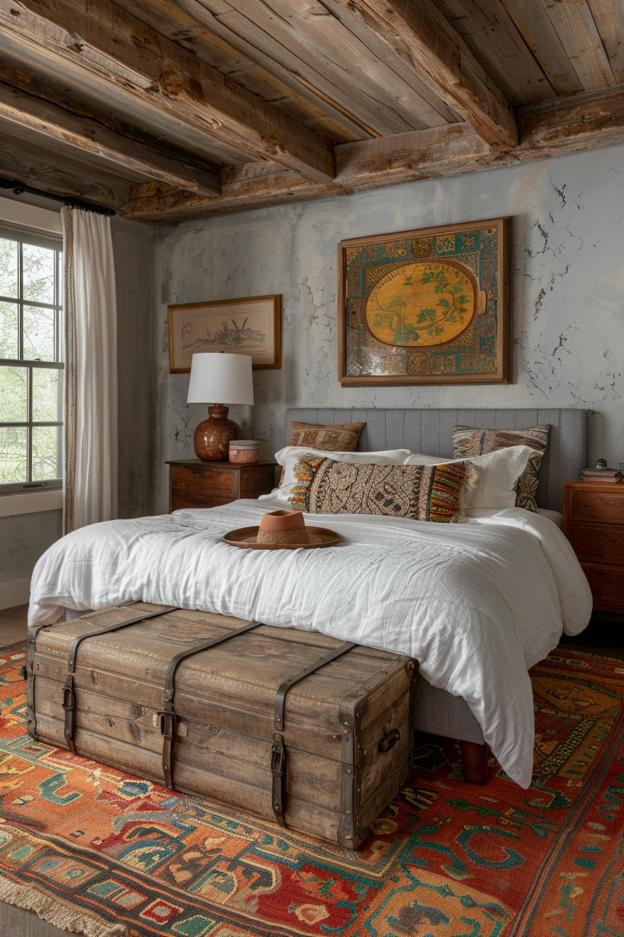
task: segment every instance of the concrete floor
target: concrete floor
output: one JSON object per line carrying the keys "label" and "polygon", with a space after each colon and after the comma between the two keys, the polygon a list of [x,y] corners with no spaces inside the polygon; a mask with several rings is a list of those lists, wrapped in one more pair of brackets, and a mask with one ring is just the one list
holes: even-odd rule
{"label": "concrete floor", "polygon": [[[610,656],[624,657],[624,619],[615,620],[607,616],[596,615],[590,627],[576,638],[564,638],[562,644]],[[61,937],[66,933],[41,920],[33,913],[0,902],[0,937]],[[25,639],[27,606],[0,611],[0,647],[15,643]]]}

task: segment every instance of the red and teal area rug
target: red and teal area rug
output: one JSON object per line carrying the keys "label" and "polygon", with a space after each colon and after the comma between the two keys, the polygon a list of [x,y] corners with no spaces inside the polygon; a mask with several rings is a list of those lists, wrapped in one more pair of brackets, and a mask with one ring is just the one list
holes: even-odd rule
{"label": "red and teal area rug", "polygon": [[269,823],[238,815],[29,739],[24,732],[23,647],[0,651],[1,718],[0,723],[0,899],[32,909],[61,928],[93,937],[286,937],[314,935],[353,937],[620,937],[624,934],[623,830],[624,770],[623,722],[624,662],[575,651],[556,651],[533,672],[537,719],[536,771],[532,788],[524,792],[496,770],[485,788],[462,783],[455,746],[431,741],[419,748],[411,784],[382,816],[357,854],[284,831]]}

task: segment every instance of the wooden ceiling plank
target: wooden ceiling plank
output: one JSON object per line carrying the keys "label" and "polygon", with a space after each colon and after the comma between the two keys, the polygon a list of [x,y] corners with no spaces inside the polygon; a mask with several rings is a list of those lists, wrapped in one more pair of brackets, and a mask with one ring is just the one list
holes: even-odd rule
{"label": "wooden ceiling plank", "polygon": [[77,0],[0,0],[0,45],[25,46],[44,62],[53,58],[79,80],[82,73],[101,83],[103,90],[113,85],[142,102],[157,105],[182,121],[189,121],[206,133],[255,157],[274,159],[316,180],[327,181],[333,177],[333,155],[329,146],[305,127],[297,125],[284,114],[238,86],[211,66],[163,36],[109,0],[90,0],[89,5]]}
{"label": "wooden ceiling plank", "polygon": [[573,94],[582,91],[581,83],[558,33],[540,0],[500,0],[521,35],[543,70],[557,95]]}
{"label": "wooden ceiling plank", "polygon": [[374,136],[411,129],[414,125],[407,121],[404,116],[388,106],[370,90],[363,80],[356,85],[347,77],[339,82],[333,67],[325,68],[298,42],[292,42],[269,22],[264,21],[264,28],[259,29],[256,21],[240,11],[233,9],[217,18],[234,37],[245,42],[250,49],[257,50],[254,54],[264,55],[274,69],[277,62],[284,65],[301,86],[358,124],[364,132],[362,136]]}
{"label": "wooden ceiling plank", "polygon": [[216,171],[199,169],[180,160],[162,154],[148,146],[118,132],[113,131],[95,119],[76,114],[58,105],[0,82],[0,118],[7,123],[30,128],[44,139],[53,139],[72,149],[92,154],[114,167],[128,169],[177,187],[211,197],[220,194],[220,177]]}
{"label": "wooden ceiling plank", "polygon": [[150,0],[149,5],[143,0],[116,0],[122,6],[172,40],[193,52],[199,58],[230,77],[244,88],[283,110],[296,120],[333,142],[362,139],[361,128],[352,123],[349,118],[315,96],[308,88],[297,83],[291,75],[286,82],[284,72],[274,73],[248,55],[244,50],[233,45],[214,29],[217,24],[213,16],[196,0],[172,3],[168,0]]}
{"label": "wooden ceiling plank", "polygon": [[590,8],[586,0],[577,0],[573,3],[556,0],[540,0],[557,32],[575,70],[583,89],[588,90],[596,90],[614,85],[616,80]]}
{"label": "wooden ceiling plank", "polygon": [[[345,66],[345,49],[339,48],[333,57],[300,29],[296,29],[262,0],[229,0],[227,12],[220,13],[214,17],[232,43],[241,45],[252,56],[276,73],[283,67],[298,84],[358,124],[364,132],[363,136],[378,136],[388,133],[408,131],[416,126],[424,126],[424,122],[418,118],[420,108],[426,104],[421,99],[417,100],[413,90],[402,82],[387,69],[387,86],[382,86],[367,75],[375,72],[370,54],[367,69],[354,74]],[[215,0],[201,0],[201,5],[208,9],[213,6]],[[376,60],[376,71],[386,67]],[[401,101],[401,96],[410,102],[409,106]],[[435,118],[436,122],[443,122],[438,113]]]}
{"label": "wooden ceiling plank", "polygon": [[431,108],[429,122],[431,126],[436,126],[439,122],[437,115],[441,116],[444,122],[452,123],[457,121],[457,116],[446,103],[413,72],[399,56],[389,54],[388,46],[374,33],[367,29],[360,19],[349,15],[339,0],[320,0],[323,6],[329,10],[346,28],[359,38],[365,46],[378,57],[384,59],[389,67],[401,77],[403,81],[410,85]]}
{"label": "wooden ceiling plank", "polygon": [[512,148],[517,143],[517,130],[512,110],[500,91],[474,57],[463,40],[440,12],[433,0],[419,0],[418,4],[406,0],[340,0],[344,7],[356,15],[396,53],[402,57],[414,71],[497,151]]}
{"label": "wooden ceiling plank", "polygon": [[500,0],[438,0],[439,8],[466,43],[474,55],[501,89],[506,98],[514,105],[532,103],[555,97],[555,92],[547,77]]}
{"label": "wooden ceiling plank", "polygon": [[620,0],[589,0],[590,10],[606,51],[613,73],[617,82],[624,82],[624,3]]}
{"label": "wooden ceiling plank", "polygon": [[[294,50],[311,65],[315,65],[325,74],[335,74],[337,84],[352,90],[361,88],[381,104],[391,109],[403,118],[406,129],[415,129],[447,123],[449,118],[442,116],[442,110],[434,107],[416,90],[413,83],[406,82],[399,70],[393,68],[384,54],[377,54],[362,40],[358,30],[349,29],[341,18],[335,16],[323,0],[227,0],[241,14],[253,6],[254,14],[251,18],[256,22],[263,13],[267,30],[270,24],[272,35]],[[452,114],[450,120],[456,119]]]}
{"label": "wooden ceiling plank", "polygon": [[211,200],[150,183],[133,187],[130,200],[122,212],[128,216],[151,221],[175,221],[190,217],[244,210],[262,205],[280,204],[289,201],[328,197],[408,181],[467,173],[624,142],[624,85],[608,91],[587,93],[519,108],[520,144],[512,150],[500,153],[491,150],[478,134],[464,123],[378,139],[340,145],[336,149],[337,176],[331,184],[315,184],[274,163],[252,164],[231,168],[222,173],[222,197]]}
{"label": "wooden ceiling plank", "polygon": [[[84,113],[100,113],[105,107],[112,124],[118,121],[125,123],[140,142],[143,135],[162,141],[164,147],[182,152],[188,151],[199,162],[206,161],[218,167],[248,161],[250,157],[207,134],[204,126],[198,121],[180,117],[175,107],[133,91],[122,82],[111,82],[100,76],[97,70],[85,70],[80,63],[67,62],[59,55],[43,55],[41,46],[9,33],[2,29],[0,12],[0,80],[18,84],[24,90],[28,91],[31,85],[48,88],[44,95],[78,102]],[[12,76],[18,74],[24,80],[15,83]]]}

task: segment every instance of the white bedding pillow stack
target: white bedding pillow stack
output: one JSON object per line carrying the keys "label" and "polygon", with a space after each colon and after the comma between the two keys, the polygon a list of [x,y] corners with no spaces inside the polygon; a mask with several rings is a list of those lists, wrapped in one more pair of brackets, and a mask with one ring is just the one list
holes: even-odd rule
{"label": "white bedding pillow stack", "polygon": [[406,458],[404,464],[421,465],[430,465],[469,461],[479,468],[477,486],[471,498],[470,508],[466,515],[470,517],[473,513],[487,511],[491,512],[516,506],[516,485],[534,451],[529,446],[512,446],[468,459],[448,459],[413,453]]}
{"label": "white bedding pillow stack", "polygon": [[410,455],[410,449],[402,449],[368,452],[355,452],[327,451],[304,447],[287,446],[278,451],[275,455],[275,459],[282,468],[282,476],[279,486],[268,494],[259,496],[258,500],[267,500],[278,501],[292,510],[292,505],[289,499],[292,487],[298,482],[295,476],[295,467],[298,461],[304,456],[320,457],[338,461],[362,464],[405,464],[407,459]]}

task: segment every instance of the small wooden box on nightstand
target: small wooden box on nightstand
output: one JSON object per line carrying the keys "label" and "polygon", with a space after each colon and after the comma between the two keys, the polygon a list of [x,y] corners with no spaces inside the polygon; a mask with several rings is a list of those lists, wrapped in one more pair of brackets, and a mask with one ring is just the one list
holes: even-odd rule
{"label": "small wooden box on nightstand", "polygon": [[564,529],[583,567],[592,591],[595,610],[624,613],[624,483],[617,484],[580,481],[567,483],[564,489]]}
{"label": "small wooden box on nightstand", "polygon": [[170,511],[185,508],[208,508],[222,505],[241,498],[253,499],[272,490],[275,486],[275,477],[276,463],[271,461],[245,465],[226,462],[206,462],[197,459],[169,461],[170,473]]}

